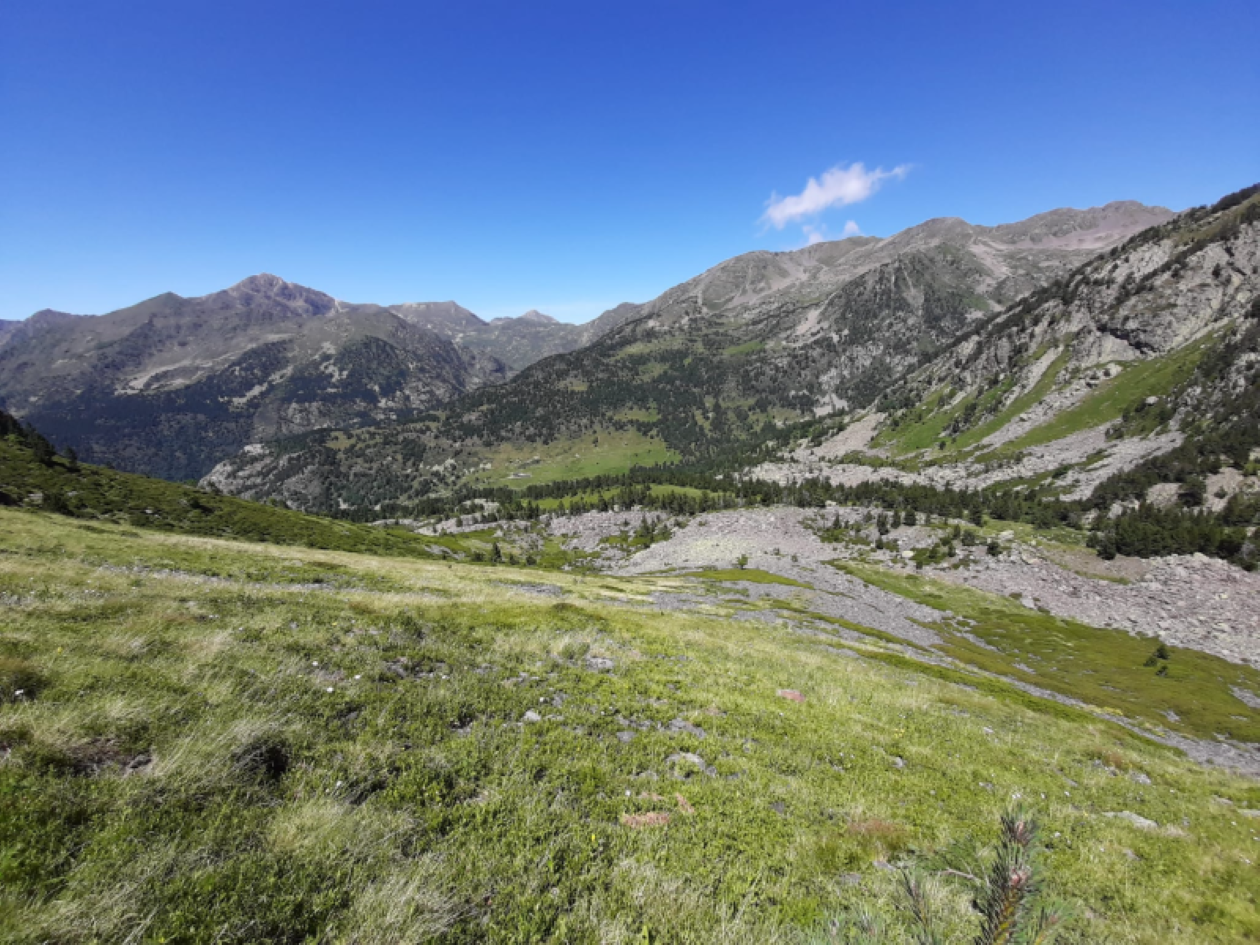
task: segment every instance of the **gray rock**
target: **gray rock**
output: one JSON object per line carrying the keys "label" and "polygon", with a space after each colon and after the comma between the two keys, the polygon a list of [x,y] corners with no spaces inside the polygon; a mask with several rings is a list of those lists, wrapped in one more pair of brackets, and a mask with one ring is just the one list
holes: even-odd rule
{"label": "gray rock", "polygon": [[666,763],[673,768],[673,776],[680,779],[684,779],[690,776],[691,772],[689,769],[694,767],[701,773],[711,777],[716,776],[717,772],[715,767],[706,765],[702,757],[693,753],[676,753],[667,757]]}
{"label": "gray rock", "polygon": [[530,723],[542,721],[541,715],[532,709],[525,712],[522,718],[522,722]]}
{"label": "gray rock", "polygon": [[698,738],[702,739],[706,737],[706,732],[701,728],[681,718],[675,718],[668,723],[666,727],[668,731],[676,733],[680,732],[690,734]]}
{"label": "gray rock", "polygon": [[1156,829],[1158,826],[1157,822],[1141,816],[1130,811],[1122,811],[1120,812],[1104,812],[1103,816],[1111,818],[1122,819],[1141,829]]}
{"label": "gray rock", "polygon": [[666,758],[666,763],[672,765],[683,763],[690,764],[702,769],[705,767],[704,759],[700,756],[694,753],[687,752],[685,753],[676,753],[672,754]]}
{"label": "gray rock", "polygon": [[632,731],[622,731],[617,733],[616,738],[623,743],[629,743],[635,738],[637,733]]}

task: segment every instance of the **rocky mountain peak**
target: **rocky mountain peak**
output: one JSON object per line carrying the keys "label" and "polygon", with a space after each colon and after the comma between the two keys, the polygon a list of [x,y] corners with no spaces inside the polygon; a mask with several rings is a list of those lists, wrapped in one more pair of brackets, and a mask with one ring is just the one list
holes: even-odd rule
{"label": "rocky mountain peak", "polygon": [[547,324],[555,324],[559,321],[551,316],[534,309],[532,309],[520,316],[520,321]]}
{"label": "rocky mountain peak", "polygon": [[41,328],[74,320],[85,316],[78,315],[50,309],[43,309],[29,316],[25,324],[30,328]]}
{"label": "rocky mountain peak", "polygon": [[281,311],[300,316],[313,316],[326,315],[339,309],[339,303],[329,295],[285,280],[272,274],[262,273],[248,278],[222,291],[205,296],[200,299],[214,307],[235,309],[241,307],[256,308],[276,312]]}
{"label": "rocky mountain peak", "polygon": [[453,331],[474,331],[487,323],[480,317],[453,301],[417,302],[392,305],[388,308],[407,322],[436,331],[442,334]]}
{"label": "rocky mountain peak", "polygon": [[558,320],[535,309],[532,309],[518,317],[500,317],[492,319],[489,324],[493,326],[505,327],[522,325],[527,327],[532,326],[557,325],[561,324]]}
{"label": "rocky mountain peak", "polygon": [[990,231],[994,238],[1018,247],[1054,249],[1097,249],[1116,244],[1135,232],[1163,223],[1177,215],[1165,207],[1149,206],[1130,200],[1112,202],[1103,206],[1085,209],[1063,208],[1052,210],[1015,223],[995,226]]}
{"label": "rocky mountain peak", "polygon": [[24,337],[28,337],[54,327],[88,317],[49,309],[43,309],[20,321],[0,320],[0,346]]}

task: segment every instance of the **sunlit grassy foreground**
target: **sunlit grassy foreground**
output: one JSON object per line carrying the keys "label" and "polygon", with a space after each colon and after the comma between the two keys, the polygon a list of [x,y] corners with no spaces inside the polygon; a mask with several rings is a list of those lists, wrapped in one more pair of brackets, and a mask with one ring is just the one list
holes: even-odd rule
{"label": "sunlit grassy foreground", "polygon": [[[684,942],[795,942],[825,936],[826,920],[862,905],[895,919],[898,863],[954,863],[991,839],[999,814],[1018,794],[1045,822],[1051,891],[1076,907],[1067,942],[1231,942],[1260,937],[1260,819],[1260,784],[1210,770],[1083,713],[1045,712],[830,648],[829,641],[772,624],[657,610],[647,595],[682,581],[594,577],[372,557],[134,532],[0,509],[0,940],[8,942]],[[965,942],[977,927],[965,894],[946,897],[950,931]],[[1112,814],[1128,811],[1155,822],[1145,829]]]}

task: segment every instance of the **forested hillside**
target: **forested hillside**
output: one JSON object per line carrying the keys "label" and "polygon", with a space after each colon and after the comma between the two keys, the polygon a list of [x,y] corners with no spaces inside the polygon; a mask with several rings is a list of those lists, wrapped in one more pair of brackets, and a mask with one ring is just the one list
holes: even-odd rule
{"label": "forested hillside", "polygon": [[97,521],[181,534],[268,542],[276,544],[415,557],[431,557],[424,541],[409,533],[342,522],[208,492],[196,488],[82,463],[73,448],[58,449],[37,430],[0,410],[0,505],[56,513],[88,523]]}

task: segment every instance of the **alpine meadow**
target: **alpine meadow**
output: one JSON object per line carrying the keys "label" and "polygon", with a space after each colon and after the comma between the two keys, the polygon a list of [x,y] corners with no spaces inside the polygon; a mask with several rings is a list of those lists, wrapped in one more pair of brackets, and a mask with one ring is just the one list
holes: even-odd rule
{"label": "alpine meadow", "polygon": [[1233,1],[1029,9],[770,5],[515,6],[372,3],[360,8],[138,5],[109,15],[75,0],[4,12],[0,114],[15,136],[0,163],[0,512],[0,942],[16,945],[404,945],[424,943],[1150,945],[1260,941],[1260,187],[1255,181],[1258,11]]}

